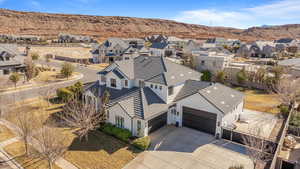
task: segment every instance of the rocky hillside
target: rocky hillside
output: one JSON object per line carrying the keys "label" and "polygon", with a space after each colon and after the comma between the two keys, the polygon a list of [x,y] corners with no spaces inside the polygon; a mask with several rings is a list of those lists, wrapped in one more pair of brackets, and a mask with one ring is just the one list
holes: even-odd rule
{"label": "rocky hillside", "polygon": [[148,35],[157,34],[171,35],[183,38],[205,39],[209,37],[214,37],[237,38],[247,41],[251,41],[259,39],[264,39],[271,40],[283,37],[287,37],[300,38],[300,24],[296,25],[290,25],[276,26],[264,28],[250,28],[245,30],[232,28],[218,27],[210,27],[199,25],[181,23],[169,20],[155,19],[148,19],[127,17],[109,16],[97,16],[77,15],[55,14],[29,12],[11,11],[13,10],[0,9],[0,34],[10,34],[33,35],[48,37],[50,38],[55,36],[60,33],[67,33],[92,36],[102,40],[108,37],[144,37]]}

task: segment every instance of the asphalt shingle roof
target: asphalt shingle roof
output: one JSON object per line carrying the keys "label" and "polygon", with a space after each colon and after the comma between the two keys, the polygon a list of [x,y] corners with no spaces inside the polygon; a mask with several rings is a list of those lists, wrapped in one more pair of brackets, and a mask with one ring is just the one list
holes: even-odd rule
{"label": "asphalt shingle roof", "polygon": [[96,97],[101,97],[105,90],[107,90],[110,94],[110,103],[107,105],[114,110],[122,111],[126,111],[127,114],[132,117],[138,117],[144,119],[151,117],[156,114],[161,112],[167,110],[168,106],[167,104],[148,87],[140,88],[135,87],[131,89],[124,89],[120,90],[109,88],[108,88],[104,85],[100,86],[98,82],[93,83],[85,87],[85,90],[91,91]]}
{"label": "asphalt shingle roof", "polygon": [[187,97],[194,94],[198,93],[205,99],[213,105],[218,109],[225,114],[230,113],[234,108],[235,110],[236,106],[240,104],[244,97],[244,94],[240,92],[226,86],[218,83],[214,83],[198,81],[193,81],[191,80],[186,82],[184,87],[181,90],[177,96],[176,95],[175,101],[178,101]]}
{"label": "asphalt shingle roof", "polygon": [[[126,60],[120,61],[115,62],[115,64],[119,69],[121,71],[128,77],[132,79],[141,79],[145,81],[172,86],[190,79],[196,80],[200,80],[201,73],[198,72],[182,65],[180,65],[162,57],[158,56],[140,56],[133,59]],[[108,70],[106,69],[99,73],[102,74]]]}

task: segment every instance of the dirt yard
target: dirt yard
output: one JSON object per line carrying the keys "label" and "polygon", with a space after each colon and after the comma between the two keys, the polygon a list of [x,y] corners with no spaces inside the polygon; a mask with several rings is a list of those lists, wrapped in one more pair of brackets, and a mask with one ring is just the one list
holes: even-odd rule
{"label": "dirt yard", "polygon": [[[91,58],[92,56],[90,52],[91,48],[77,47],[31,47],[30,52],[31,53],[37,53],[42,57],[48,54],[52,54],[53,56],[57,55],[59,56],[63,56],[75,58]],[[25,47],[19,47],[19,51],[24,51]]]}

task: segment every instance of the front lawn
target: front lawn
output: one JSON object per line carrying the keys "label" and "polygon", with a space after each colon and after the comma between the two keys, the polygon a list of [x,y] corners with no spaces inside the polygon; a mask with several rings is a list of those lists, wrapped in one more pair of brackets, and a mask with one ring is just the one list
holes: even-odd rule
{"label": "front lawn", "polygon": [[263,112],[271,113],[275,114],[280,113],[280,109],[278,107],[281,103],[276,94],[270,94],[266,92],[255,90],[250,90],[246,89],[244,92],[246,96],[245,99],[245,103],[244,107],[247,109]]}
{"label": "front lawn", "polygon": [[96,131],[92,132],[89,136],[88,141],[83,140],[81,141],[79,140],[72,130],[66,130],[62,131],[67,135],[66,139],[67,145],[70,145],[68,150],[65,155],[64,158],[79,168],[88,168],[115,169],[119,169],[123,168],[126,164],[135,158],[140,151],[132,146],[121,141],[100,131]]}
{"label": "front lawn", "polygon": [[[19,141],[14,143],[13,143],[3,148],[11,157],[15,157],[14,159],[23,167],[26,169],[49,169],[47,160],[36,157],[33,156],[35,155],[30,156],[26,156],[25,153],[25,147],[23,142]],[[61,169],[61,168],[55,165],[53,165],[53,169]],[[31,147],[30,149],[31,151],[35,151]],[[35,153],[33,152],[32,152],[33,154]]]}

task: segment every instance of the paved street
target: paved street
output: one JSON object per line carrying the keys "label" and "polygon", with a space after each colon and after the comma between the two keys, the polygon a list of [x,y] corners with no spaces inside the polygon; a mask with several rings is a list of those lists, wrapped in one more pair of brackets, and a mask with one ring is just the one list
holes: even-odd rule
{"label": "paved street", "polygon": [[[9,100],[14,100],[14,98],[18,101],[32,98],[39,97],[43,91],[45,91],[50,90],[54,92],[57,89],[62,87],[69,86],[73,84],[78,80],[74,80],[74,81],[65,82],[57,84],[57,83],[51,85],[40,87],[35,87],[13,93],[7,93],[1,94],[0,92],[0,97],[4,97],[4,99]],[[80,81],[82,81],[84,83],[92,82],[97,80],[97,74],[98,70],[91,69],[83,66],[76,66],[75,71],[81,73],[83,76],[82,80],[81,78]],[[53,67],[60,68],[62,63],[55,62],[54,62],[47,63],[47,64]],[[47,65],[46,62],[42,61],[39,61],[38,63]]]}
{"label": "paved street", "polygon": [[245,155],[245,149],[241,146],[230,143],[223,140],[217,140],[211,135],[187,128],[165,127],[150,135],[153,143],[149,151],[145,151],[128,164],[122,169],[228,169],[231,165],[242,164],[245,169],[252,169],[253,167],[251,160]]}

